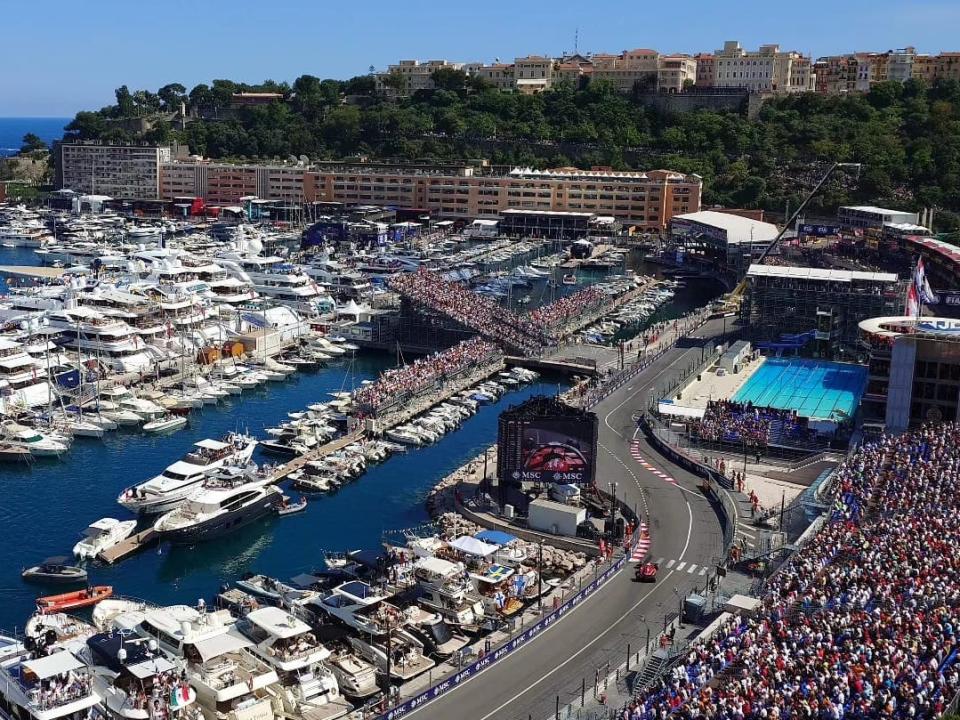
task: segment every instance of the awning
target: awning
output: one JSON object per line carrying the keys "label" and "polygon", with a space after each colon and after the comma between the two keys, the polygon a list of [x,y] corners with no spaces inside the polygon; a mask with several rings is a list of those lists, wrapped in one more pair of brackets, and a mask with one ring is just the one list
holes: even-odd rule
{"label": "awning", "polygon": [[474,535],[475,538],[484,542],[502,546],[509,544],[517,540],[515,536],[502,531],[488,529],[479,532]]}
{"label": "awning", "polygon": [[415,568],[424,570],[438,575],[445,576],[451,575],[459,571],[462,566],[448,561],[441,558],[431,557],[417,559],[415,563]]}
{"label": "awning", "polygon": [[69,651],[62,651],[52,655],[23,662],[23,667],[32,673],[41,680],[60,675],[86,666]]}
{"label": "awning", "polygon": [[214,451],[222,450],[230,447],[230,445],[222,442],[210,439],[205,439],[193,444],[197,447]]}
{"label": "awning", "polygon": [[28,366],[35,365],[35,360],[27,355],[16,355],[6,358],[0,359],[0,367],[11,369]]}
{"label": "awning", "polygon": [[136,664],[126,666],[127,670],[138,679],[145,679],[161,673],[171,671],[176,667],[170,661],[163,657],[158,656]]}
{"label": "awning", "polygon": [[467,554],[482,557],[486,557],[496,552],[499,547],[481,541],[469,536],[463,536],[449,543],[450,546]]}
{"label": "awning", "polygon": [[234,629],[232,628],[225,633],[196,642],[194,645],[200,655],[203,662],[222,655],[229,652],[232,652],[252,646],[252,642]]}

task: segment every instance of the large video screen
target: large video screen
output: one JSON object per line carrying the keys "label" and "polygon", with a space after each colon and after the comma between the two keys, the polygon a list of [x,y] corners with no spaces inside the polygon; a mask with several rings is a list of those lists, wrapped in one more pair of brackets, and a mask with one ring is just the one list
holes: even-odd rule
{"label": "large video screen", "polygon": [[520,472],[523,480],[534,480],[544,482],[577,483],[590,483],[593,479],[595,444],[593,423],[588,420],[565,418],[543,418],[524,423],[521,432]]}

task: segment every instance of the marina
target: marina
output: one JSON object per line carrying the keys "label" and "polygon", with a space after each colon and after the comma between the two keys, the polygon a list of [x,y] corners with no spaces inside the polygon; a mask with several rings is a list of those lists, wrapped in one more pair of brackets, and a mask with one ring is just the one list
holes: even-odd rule
{"label": "marina", "polygon": [[[396,354],[371,352],[358,332],[368,307],[391,307],[390,290],[429,294],[444,268],[411,272],[412,286],[390,281],[376,289],[355,273],[325,260],[214,252],[205,266],[193,256],[165,249],[125,251],[141,265],[126,281],[119,266],[110,272],[111,285],[91,281],[84,267],[67,268],[63,279],[28,270],[7,275],[15,286],[7,310],[35,314],[55,342],[37,343],[27,322],[5,352],[26,366],[53,367],[22,407],[8,403],[4,437],[31,460],[4,466],[7,486],[23,500],[8,523],[35,539],[30,546],[39,555],[72,547],[89,588],[42,595],[45,566],[58,573],[55,557],[37,569],[40,586],[7,586],[7,625],[22,622],[36,603],[46,612],[93,607],[98,629],[150,635],[152,626],[179,640],[159,650],[176,663],[187,643],[213,641],[213,626],[235,628],[253,644],[230,660],[250,670],[262,662],[263,691],[246,689],[241,705],[314,719],[341,717],[390,682],[414,693],[428,677],[455,669],[454,659],[477,635],[499,643],[505,619],[521,617],[544,596],[564,599],[593,554],[591,540],[572,545],[587,552],[548,550],[538,572],[531,547],[507,533],[484,534],[478,526],[443,519],[430,536],[426,501],[437,480],[454,472],[494,440],[499,411],[533,396],[553,395],[604,368],[574,358],[581,344],[605,344],[641,332],[646,323],[688,309],[673,301],[672,283],[625,272],[624,259],[602,245],[598,258],[619,257],[620,273],[578,266],[576,283],[527,265],[538,242],[463,250],[460,261],[482,265],[473,291],[455,289],[465,279],[439,280],[442,296],[429,300],[452,322],[435,352],[405,358],[399,340]],[[324,638],[307,665],[275,664],[255,648],[286,648],[288,635],[299,651]],[[199,665],[186,674],[202,714],[222,701]],[[514,336],[503,322],[533,323],[542,328],[541,347],[508,340],[507,347],[523,353],[507,356],[498,342]],[[82,507],[89,518],[58,521],[56,508]],[[240,306],[230,304],[241,287],[263,297]],[[456,342],[456,322],[479,329],[477,336]],[[239,622],[211,608],[221,602],[243,616]],[[428,532],[394,543],[402,527]],[[541,287],[536,304],[515,303],[514,287],[530,302]],[[11,550],[0,565],[18,563],[21,555]],[[10,255],[26,260],[26,248],[9,248]]]}

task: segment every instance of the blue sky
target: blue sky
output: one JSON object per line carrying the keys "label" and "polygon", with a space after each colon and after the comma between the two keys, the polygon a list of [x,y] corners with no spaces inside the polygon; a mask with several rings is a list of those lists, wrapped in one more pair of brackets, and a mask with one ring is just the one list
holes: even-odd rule
{"label": "blue sky", "polygon": [[960,3],[954,1],[830,0],[784,3],[767,0],[656,2],[652,0],[555,0],[536,2],[520,0],[395,0],[367,0],[359,4],[329,0],[162,0],[92,0],[88,2],[43,0],[38,4],[12,2],[3,12],[3,38],[0,44],[0,116],[71,116],[79,109],[97,108],[113,101],[113,89],[118,86],[155,89],[166,82],[179,82],[189,87],[218,77],[250,82],[266,79],[291,80],[301,74],[343,78],[365,73],[371,64],[378,69],[399,58],[444,58],[468,61],[490,61],[534,53],[558,54],[573,48],[575,29],[579,28],[580,51],[610,51],[649,46],[664,52],[712,51],[728,39],[739,39],[746,48],[772,42],[816,56],[856,50],[882,50],[912,44],[922,52],[959,49]]}

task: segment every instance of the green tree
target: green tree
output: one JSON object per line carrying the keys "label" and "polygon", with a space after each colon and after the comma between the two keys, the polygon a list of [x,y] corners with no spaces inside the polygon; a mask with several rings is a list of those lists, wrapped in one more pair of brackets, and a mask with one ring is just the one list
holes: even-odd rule
{"label": "green tree", "polygon": [[27,132],[22,139],[22,146],[20,152],[24,154],[42,150],[48,150],[47,145],[40,137],[33,133]]}
{"label": "green tree", "polygon": [[170,83],[160,88],[156,93],[159,98],[163,109],[168,112],[175,112],[179,110],[182,102],[187,102],[186,87],[179,83]]}
{"label": "green tree", "polygon": [[431,73],[431,79],[436,90],[447,90],[459,93],[464,93],[467,86],[467,76],[465,72],[461,70],[447,67],[442,67],[435,70]]}
{"label": "green tree", "polygon": [[115,95],[117,103],[117,113],[118,117],[125,118],[134,116],[136,107],[131,93],[125,84],[115,90]]}

